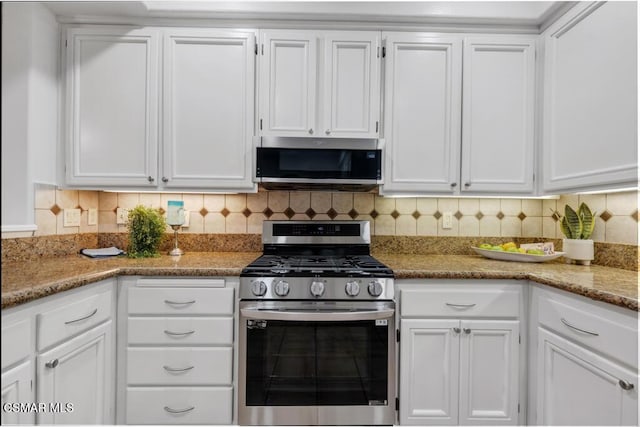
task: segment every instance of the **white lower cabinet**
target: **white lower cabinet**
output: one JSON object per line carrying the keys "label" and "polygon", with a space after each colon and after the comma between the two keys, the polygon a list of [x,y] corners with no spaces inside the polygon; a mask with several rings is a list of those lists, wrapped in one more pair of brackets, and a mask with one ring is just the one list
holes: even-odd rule
{"label": "white lower cabinet", "polygon": [[[519,318],[523,302],[520,284],[498,285],[494,283],[466,285],[460,282],[449,284],[427,282],[419,284],[399,282],[400,294],[400,423],[419,425],[514,425],[521,424],[520,408],[521,380],[524,370],[521,348],[521,322]],[[492,308],[496,299],[506,303],[498,315]]]}
{"label": "white lower cabinet", "polygon": [[57,346],[37,356],[37,375],[38,381],[37,402],[61,404],[60,412],[54,411],[39,412],[37,416],[37,424],[110,424],[110,405],[113,390],[111,384],[114,373],[108,360],[113,349],[112,338],[112,322],[110,320],[97,327]]}
{"label": "white lower cabinet", "polygon": [[67,291],[2,311],[2,424],[113,424],[115,419],[115,360],[114,329],[115,302],[114,293],[115,279],[107,279],[81,288]]}
{"label": "white lower cabinet", "polygon": [[[19,405],[33,403],[33,369],[31,361],[28,360],[2,373],[1,379],[2,412],[1,425],[18,424],[33,424],[35,417],[33,412],[27,412],[19,410]],[[11,405],[6,408],[5,405]]]}
{"label": "white lower cabinet", "polygon": [[118,424],[232,424],[234,379],[233,372],[234,288],[231,280],[196,278],[157,278],[123,277],[119,305],[119,327],[118,350],[120,364],[119,373],[119,402]]}
{"label": "white lower cabinet", "polygon": [[532,292],[533,315],[537,317],[535,332],[537,336],[537,348],[532,361],[531,371],[537,382],[534,395],[536,399],[535,418],[531,416],[530,423],[540,425],[638,425],[638,385],[639,381],[637,363],[638,349],[637,312],[614,310],[618,307],[608,307],[594,303],[579,296],[536,288]]}

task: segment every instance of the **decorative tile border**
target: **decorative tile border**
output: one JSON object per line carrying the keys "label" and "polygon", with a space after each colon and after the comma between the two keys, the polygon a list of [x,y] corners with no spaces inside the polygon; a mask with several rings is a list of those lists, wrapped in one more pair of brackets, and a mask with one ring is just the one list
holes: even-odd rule
{"label": "decorative tile border", "polygon": [[[165,193],[121,193],[69,190],[57,190],[51,186],[37,185],[36,190],[36,236],[62,234],[126,232],[126,226],[116,224],[116,212],[118,208],[130,209],[140,204],[165,210],[168,200],[182,200],[190,214],[190,226],[181,230],[181,234],[261,234],[263,220],[371,220],[372,235],[380,236],[496,237],[514,237],[559,239],[563,237],[559,227],[559,218],[566,203],[576,209],[581,202],[587,203],[596,214],[596,225],[592,239],[597,242],[638,245],[638,191],[592,195],[564,195],[557,199],[443,198],[386,198],[370,193],[292,192],[278,191],[228,195]],[[63,209],[81,208],[81,227],[63,227]],[[98,209],[98,225],[87,226],[87,211],[91,208]],[[452,213],[452,229],[443,229],[442,223],[445,212]]]}

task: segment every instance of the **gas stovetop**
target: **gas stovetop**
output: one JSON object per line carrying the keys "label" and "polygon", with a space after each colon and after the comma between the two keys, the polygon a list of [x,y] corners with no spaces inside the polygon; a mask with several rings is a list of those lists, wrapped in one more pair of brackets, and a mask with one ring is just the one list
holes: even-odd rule
{"label": "gas stovetop", "polygon": [[240,299],[285,299],[362,300],[393,299],[393,271],[369,254],[370,244],[369,223],[365,221],[263,221],[263,236],[264,254],[242,270],[240,285]]}
{"label": "gas stovetop", "polygon": [[275,275],[279,277],[293,276],[314,277],[361,277],[365,276],[388,277],[393,277],[392,270],[369,255],[339,256],[299,256],[277,255],[263,255],[242,270],[242,276],[256,276]]}

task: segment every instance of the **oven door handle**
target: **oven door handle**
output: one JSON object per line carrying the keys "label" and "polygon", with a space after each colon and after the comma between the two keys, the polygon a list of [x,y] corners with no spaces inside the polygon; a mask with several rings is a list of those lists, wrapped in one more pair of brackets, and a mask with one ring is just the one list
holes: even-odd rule
{"label": "oven door handle", "polygon": [[248,319],[271,320],[296,321],[346,321],[369,320],[382,319],[392,317],[395,311],[394,309],[384,309],[368,311],[352,311],[348,312],[327,310],[323,311],[267,310],[244,308],[240,310],[243,317]]}

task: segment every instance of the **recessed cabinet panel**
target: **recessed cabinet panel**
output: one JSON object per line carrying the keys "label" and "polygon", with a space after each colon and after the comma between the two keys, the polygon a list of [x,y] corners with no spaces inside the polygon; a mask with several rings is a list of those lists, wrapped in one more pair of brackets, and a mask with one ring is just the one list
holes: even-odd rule
{"label": "recessed cabinet panel", "polygon": [[377,59],[379,43],[379,33],[360,32],[356,34],[342,34],[332,35],[324,37],[325,49],[325,64],[326,71],[324,77],[325,97],[323,114],[325,125],[323,131],[325,136],[344,137],[356,136],[361,137],[376,137],[378,131],[377,126],[377,108],[371,108],[379,103],[379,63]]}
{"label": "recessed cabinet panel", "polygon": [[315,114],[316,92],[316,38],[313,33],[301,31],[293,32],[265,31],[262,35],[260,78],[262,100],[262,134],[278,136],[308,136],[314,133],[313,125]]}
{"label": "recessed cabinet panel", "polygon": [[462,167],[461,171],[462,191],[529,192],[533,190],[534,127],[535,40],[507,39],[501,41],[493,39],[465,38],[463,93]]}
{"label": "recessed cabinet panel", "polygon": [[638,172],[637,105],[637,2],[594,2],[581,3],[560,19],[545,32],[545,76],[543,149],[544,153],[544,191],[553,191],[597,188],[603,185],[628,184],[637,185]]}
{"label": "recessed cabinet panel", "polygon": [[125,185],[149,185],[155,182],[157,167],[157,100],[158,42],[157,32],[150,30],[132,30],[79,28],[69,30],[67,34],[67,135],[66,176],[68,184],[94,186]]}
{"label": "recessed cabinet panel", "polygon": [[[589,350],[542,328],[538,328],[538,376],[539,380],[537,396],[538,402],[537,415],[539,424],[544,425],[637,425],[638,421],[637,372],[632,372],[609,360],[604,358]],[[624,389],[621,385],[622,381],[635,385],[630,389]]]}
{"label": "recessed cabinet panel", "polygon": [[[24,362],[3,373],[1,377],[1,401],[3,408],[5,404],[30,404],[34,401],[33,384],[33,366],[30,360]],[[19,424],[34,424],[35,420],[35,415],[33,412],[11,411],[2,410],[1,421],[2,425]]]}
{"label": "recessed cabinet panel", "polygon": [[493,425],[518,425],[517,413],[519,376],[519,321],[486,321],[462,320],[461,325],[462,333],[460,337],[460,425],[486,424]]}
{"label": "recessed cabinet panel", "polygon": [[400,383],[400,420],[401,424],[434,425],[458,425],[458,375],[459,339],[453,329],[459,326],[458,320],[402,319],[401,324],[401,364],[403,374]]}
{"label": "recessed cabinet panel", "polygon": [[110,403],[112,389],[110,385],[113,377],[111,356],[112,352],[112,329],[111,320],[42,354],[37,357],[37,402],[53,402],[70,403],[74,406],[71,411],[51,412],[42,412],[37,414],[37,424],[110,424],[112,417]]}
{"label": "recessed cabinet panel", "polygon": [[387,143],[385,155],[385,179],[384,190],[390,192],[453,192],[456,187],[458,173],[461,108],[460,90],[462,69],[461,56],[462,43],[460,39],[450,38],[430,38],[412,34],[386,33],[385,97],[385,136]]}
{"label": "recessed cabinet panel", "polygon": [[193,30],[171,30],[165,37],[164,94],[164,165],[162,181],[165,187],[253,189],[251,154],[253,127],[254,68],[255,56],[254,52],[255,34],[226,31]]}

